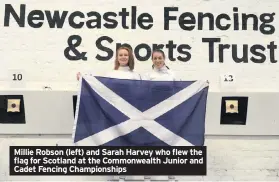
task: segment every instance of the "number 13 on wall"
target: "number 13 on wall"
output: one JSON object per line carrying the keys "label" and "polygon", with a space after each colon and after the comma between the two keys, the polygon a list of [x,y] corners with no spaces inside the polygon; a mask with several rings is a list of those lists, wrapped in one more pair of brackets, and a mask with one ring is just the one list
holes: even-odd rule
{"label": "number 13 on wall", "polygon": [[223,82],[234,82],[234,75],[230,74],[227,74],[223,75]]}
{"label": "number 13 on wall", "polygon": [[231,88],[235,88],[236,84],[236,79],[234,74],[229,73],[227,74],[221,74],[220,77],[220,86],[222,89]]}

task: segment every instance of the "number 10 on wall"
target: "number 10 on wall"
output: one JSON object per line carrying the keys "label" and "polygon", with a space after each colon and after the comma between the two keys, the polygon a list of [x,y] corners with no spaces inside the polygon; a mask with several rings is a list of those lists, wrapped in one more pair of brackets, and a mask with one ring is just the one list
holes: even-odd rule
{"label": "number 10 on wall", "polygon": [[13,73],[12,76],[13,74],[13,79],[11,80],[16,81],[21,81],[23,78],[21,73]]}
{"label": "number 10 on wall", "polygon": [[25,88],[26,86],[26,77],[25,70],[17,69],[12,69],[8,70],[9,74],[8,75],[8,79],[10,84],[9,84],[11,88]]}

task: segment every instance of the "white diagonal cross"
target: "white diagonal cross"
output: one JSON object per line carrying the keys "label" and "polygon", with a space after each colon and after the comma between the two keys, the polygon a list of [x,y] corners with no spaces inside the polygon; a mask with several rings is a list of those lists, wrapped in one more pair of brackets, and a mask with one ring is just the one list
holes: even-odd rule
{"label": "white diagonal cross", "polygon": [[165,100],[152,107],[143,113],[122,98],[116,94],[104,85],[94,77],[90,77],[85,79],[94,87],[94,91],[109,103],[130,118],[130,119],[119,124],[106,129],[102,131],[84,139],[78,142],[79,145],[92,145],[92,140],[95,145],[101,145],[110,141],[116,138],[127,134],[132,132],[140,127],[144,128],[158,138],[168,144],[172,146],[192,146],[193,144],[164,127],[155,121],[153,120],[160,116],[188,99],[200,91],[208,85],[208,83],[201,81],[197,81],[192,84],[188,87],[182,90]]}

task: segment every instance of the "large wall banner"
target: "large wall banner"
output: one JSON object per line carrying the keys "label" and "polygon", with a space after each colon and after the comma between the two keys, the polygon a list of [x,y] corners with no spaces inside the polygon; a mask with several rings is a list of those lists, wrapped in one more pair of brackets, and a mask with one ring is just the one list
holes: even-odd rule
{"label": "large wall banner", "polygon": [[278,52],[277,48],[278,36],[276,29],[278,25],[277,15],[279,2],[275,0],[257,2],[237,0],[233,1],[227,0],[206,1],[202,0],[175,1],[169,0],[164,1],[130,0],[117,1],[113,0],[100,0],[94,1],[86,0],[61,2],[53,0],[43,0],[39,1],[29,0],[20,1],[2,0],[0,7],[1,43],[0,48],[2,65],[0,69],[2,82],[10,82],[14,80],[21,80],[27,82],[42,82],[46,83],[57,82],[65,83],[75,82],[75,74],[80,71],[89,71],[96,74],[112,70],[117,48],[123,45],[131,47],[136,59],[135,71],[144,72],[152,70],[151,53],[153,49],[161,49],[165,51],[168,66],[178,75],[186,79],[208,79],[211,83],[211,88],[219,88],[219,81],[230,81],[240,89],[263,89],[263,84],[269,89],[278,89],[273,80],[278,80]]}

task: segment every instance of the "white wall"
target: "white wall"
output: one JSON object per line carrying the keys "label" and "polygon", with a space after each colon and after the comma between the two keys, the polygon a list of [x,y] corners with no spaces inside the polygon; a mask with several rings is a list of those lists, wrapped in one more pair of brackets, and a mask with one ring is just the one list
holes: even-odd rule
{"label": "white wall", "polygon": [[[252,13],[258,17],[264,13],[270,14],[275,13],[274,20],[270,23],[274,28],[278,27],[277,13],[278,1],[272,0],[259,2],[238,0],[232,1],[227,0],[205,1],[201,0],[183,1],[174,1],[170,0],[150,5],[150,1],[127,0],[122,3],[115,1],[94,1],[84,0],[78,1],[70,0],[64,3],[53,0],[43,1],[24,0],[20,2],[26,5],[25,26],[20,28],[14,18],[10,15],[9,26],[4,26],[5,4],[10,3],[16,13],[20,15],[20,3],[12,0],[2,0],[0,8],[2,18],[0,22],[2,26],[0,31],[1,41],[0,49],[2,53],[1,66],[0,78],[2,82],[10,82],[12,78],[11,74],[7,77],[7,71],[17,69],[24,71],[23,79],[30,85],[45,84],[51,85],[59,82],[65,87],[75,83],[75,73],[79,71],[91,71],[96,74],[112,70],[114,57],[108,61],[99,61],[94,57],[98,54],[106,57],[106,53],[96,47],[96,40],[104,35],[113,39],[113,43],[102,42],[103,45],[115,52],[116,43],[129,43],[135,48],[138,44],[145,43],[149,45],[156,44],[166,44],[171,41],[178,45],[187,44],[191,47],[190,52],[191,58],[188,62],[174,61],[168,61],[168,65],[180,75],[187,79],[210,79],[210,90],[220,90],[219,79],[221,74],[231,73],[235,75],[237,90],[270,91],[277,91],[279,87],[276,83],[278,79],[277,73],[278,69],[277,63],[271,63],[269,50],[262,51],[268,59],[263,63],[254,63],[250,60],[246,63],[235,63],[232,57],[231,49],[224,51],[224,63],[219,63],[217,54],[218,49],[217,45],[214,46],[215,56],[215,63],[209,63],[209,48],[208,43],[203,43],[202,38],[221,38],[222,44],[236,44],[241,54],[243,44],[248,44],[248,51],[255,43],[265,47],[273,41],[276,45],[278,41],[278,32],[268,35],[252,29],[252,20],[248,21],[248,30],[234,30],[232,25],[227,31],[218,30],[215,25],[214,30],[209,30],[208,19],[204,18],[204,25],[202,30],[198,30],[197,23],[192,31],[181,30],[178,21],[170,21],[170,30],[164,30],[164,7],[179,7],[179,12],[170,12],[170,16],[178,16],[187,11],[192,13],[197,20],[198,12],[211,13],[216,17],[220,14],[224,13],[233,18],[233,7],[237,7],[239,13]],[[118,13],[123,7],[130,11],[132,6],[137,6],[137,14],[148,13],[153,17],[153,26],[150,30],[136,29],[121,29],[121,17],[116,18],[120,25],[115,29],[106,29],[102,20],[102,29],[90,29],[85,27],[78,29],[70,28],[68,18],[71,12],[79,11],[85,14],[91,11],[96,11],[102,14],[109,11]],[[50,28],[45,14],[43,21],[34,21],[35,23],[43,22],[41,28],[33,28],[29,25],[26,17],[33,10],[48,11],[52,13],[58,9],[61,15],[63,10],[68,12],[63,28]],[[64,50],[67,46],[67,41],[70,35],[79,35],[82,39],[82,43],[79,47],[78,51],[86,51],[87,61],[69,61],[64,55]],[[151,59],[136,63],[136,70],[140,72],[151,69]],[[174,57],[185,56],[174,49]],[[77,17],[74,21],[78,23],[84,20]],[[275,51],[275,59],[278,60],[278,51]],[[222,20],[222,24],[229,23],[234,22]],[[145,52],[143,48],[139,53],[144,56]],[[242,24],[241,17],[239,23],[240,29]],[[168,49],[164,48],[168,57]],[[129,17],[127,23],[132,22]],[[261,20],[257,27],[261,26]],[[248,53],[249,58],[253,55]],[[10,74],[18,72],[11,71]]]}
{"label": "white wall", "polygon": [[[274,34],[267,35],[252,29],[253,25],[249,20],[248,29],[236,31],[232,29],[222,31],[217,29],[209,30],[206,19],[203,30],[198,30],[196,25],[193,31],[184,31],[178,25],[178,21],[171,21],[169,30],[164,30],[164,7],[179,7],[179,11],[170,13],[177,16],[187,11],[192,12],[196,18],[199,11],[213,13],[215,17],[220,14],[225,13],[232,17],[233,13],[233,7],[237,7],[239,13],[251,13],[259,16],[264,13],[275,13],[274,20],[271,24],[276,28],[278,27],[278,8],[279,2],[275,0],[264,1],[240,0],[231,1],[227,0],[206,1],[202,0],[180,1],[169,0],[152,3],[146,0],[127,0],[120,2],[115,0],[99,1],[82,0],[78,1],[70,0],[63,2],[51,0],[40,1],[26,0],[20,2],[13,0],[2,0],[0,8],[0,26],[1,53],[0,82],[2,93],[9,93],[13,90],[22,91],[29,91],[29,110],[27,114],[33,123],[22,126],[6,125],[0,127],[0,133],[10,134],[23,133],[44,133],[55,134],[60,133],[69,134],[71,127],[71,100],[67,101],[63,108],[65,118],[60,123],[60,127],[54,124],[56,114],[50,115],[46,118],[52,118],[51,122],[46,124],[45,119],[37,120],[38,114],[34,113],[36,100],[31,99],[39,96],[37,91],[43,91],[43,86],[50,86],[55,91],[43,94],[54,94],[53,99],[59,96],[60,92],[74,93],[78,87],[75,78],[76,71],[88,71],[98,74],[109,71],[113,68],[113,58],[108,61],[100,61],[95,58],[97,54],[104,56],[107,54],[96,47],[96,40],[102,36],[107,36],[113,39],[112,43],[105,42],[102,44],[115,52],[116,43],[129,43],[135,48],[138,44],[145,43],[149,45],[156,44],[166,44],[171,41],[178,45],[189,43],[191,58],[188,62],[174,61],[166,61],[170,68],[185,79],[206,79],[210,81],[210,92],[209,97],[207,134],[219,135],[279,135],[277,104],[279,84],[278,69],[277,63],[272,63],[269,49],[265,49],[263,52],[267,58],[264,63],[254,63],[249,59],[247,63],[235,63],[232,57],[231,49],[224,51],[224,63],[218,63],[218,46],[214,45],[215,63],[209,63],[209,51],[208,44],[202,42],[202,38],[221,38],[222,44],[236,44],[242,56],[242,44],[248,44],[248,51],[255,43],[265,47],[272,42],[277,45],[279,35],[277,29]],[[230,137],[225,139],[217,138],[207,138],[206,143],[209,149],[208,172],[208,177],[194,177],[193,180],[242,180],[247,179],[252,181],[261,180],[279,181],[279,150],[278,146],[279,140],[275,136],[268,138],[247,139],[240,136],[236,140]],[[18,15],[20,11],[20,3],[27,5],[25,18],[32,10],[51,11],[55,10],[72,12],[79,11],[85,14],[91,11],[102,13],[109,11],[117,12],[124,8],[130,11],[131,6],[137,6],[137,13],[149,13],[153,18],[153,26],[150,30],[117,28],[113,29],[90,29],[84,28],[78,29],[70,28],[67,18],[62,28],[49,28],[48,23],[45,17],[41,28],[33,28],[28,25],[27,17],[24,27],[19,27],[14,18],[10,16],[10,26],[4,26],[5,6],[10,3]],[[219,126],[220,106],[215,102],[223,95],[250,95],[247,126]],[[8,176],[8,145],[53,145],[57,143],[64,145],[71,143],[70,135],[59,140],[57,135],[44,138],[36,136],[17,136],[20,138],[10,138],[10,135],[3,135],[1,140],[0,175],[0,181],[16,180],[20,179]],[[77,34],[82,37],[82,44],[78,47],[78,51],[87,51],[88,61],[69,61],[64,55],[64,50],[67,46],[69,36]],[[143,72],[151,69],[151,59],[147,61],[136,61],[136,71]],[[220,82],[220,76],[231,73],[235,78],[233,82],[228,85]],[[19,82],[13,82],[12,74],[23,73],[23,80]],[[52,179],[47,177],[31,178],[27,177],[23,180],[44,179]],[[176,48],[173,53],[175,58],[180,55]],[[278,57],[277,48],[274,55],[276,61]],[[64,131],[62,124],[69,122]],[[38,130],[31,130],[35,123]],[[141,49],[140,54],[145,55],[145,51]],[[41,105],[40,112],[46,107]],[[168,49],[164,48],[168,57]],[[37,93],[32,97],[31,92]],[[116,21],[122,20],[118,16]],[[42,96],[41,100],[47,101]],[[81,21],[77,17],[76,22]],[[224,19],[221,23],[227,23]],[[249,52],[249,58],[253,55]],[[129,17],[127,22],[131,21]],[[242,24],[240,19],[240,28]]]}
{"label": "white wall", "polygon": [[[146,6],[150,1],[129,0],[120,4],[116,1],[70,1],[66,3],[59,3],[53,0],[39,1],[26,0],[21,2],[25,7],[20,5],[17,1],[1,1],[0,11],[3,16],[1,23],[0,35],[2,41],[0,48],[2,55],[2,65],[0,71],[1,90],[5,93],[15,90],[19,93],[26,91],[41,91],[45,94],[44,86],[50,86],[53,91],[67,91],[73,93],[77,91],[76,73],[80,71],[91,72],[98,75],[111,70],[113,66],[116,43],[128,43],[133,47],[136,55],[144,56],[147,52],[141,49],[138,53],[136,47],[140,44],[165,44],[164,49],[168,58],[172,57],[165,45],[172,40],[175,44],[192,47],[188,51],[192,58],[186,62],[167,60],[167,63],[176,74],[186,80],[201,79],[206,79],[210,81],[207,118],[208,127],[207,134],[234,134],[255,135],[278,134],[278,89],[277,64],[278,50],[272,51],[268,49],[262,52],[259,49],[257,55],[264,54],[267,59],[264,63],[255,63],[250,60],[246,63],[236,63],[233,59],[236,55],[225,49],[223,64],[219,62],[219,47],[214,44],[214,63],[209,62],[210,54],[208,43],[203,43],[202,38],[221,38],[223,44],[236,44],[241,55],[243,43],[251,46],[255,44],[265,46],[271,42],[277,43],[279,33],[268,31],[277,27],[277,1],[265,1],[257,4],[250,1],[188,1],[167,1],[150,6]],[[109,29],[104,26],[105,21],[101,19],[101,28],[89,29],[84,24],[83,28],[71,28],[71,13],[78,12],[86,17],[88,12],[94,12],[100,14],[118,12],[125,8],[130,12],[132,6],[137,8],[137,16],[142,13],[148,13],[153,20],[152,27],[148,30],[141,29],[137,23],[137,29],[131,29],[133,18],[128,17],[126,22],[129,29],[122,28],[122,19],[117,15],[118,28]],[[222,96],[249,96],[247,122],[248,129],[243,127],[231,127],[226,128],[219,125],[220,115],[220,100]],[[34,119],[51,105],[43,107],[43,100],[47,97],[35,94],[33,99],[30,92],[26,99],[27,105],[27,116],[33,127],[33,121],[47,133],[54,133],[62,131],[50,122],[56,123],[55,118],[60,119],[53,113],[47,126],[54,128],[47,131],[44,122]],[[69,61],[64,54],[64,50],[68,45],[68,38],[73,35],[79,35],[83,40],[77,50],[87,52],[87,61]],[[170,12],[170,16],[179,16],[185,12],[189,12],[196,18],[196,24],[192,31],[183,30],[179,25],[179,21],[168,21],[168,16],[164,16],[164,9],[179,7],[179,12]],[[232,21],[221,20],[223,26],[231,22],[231,28],[227,30],[219,30],[214,25],[214,30],[210,30],[208,18],[201,22],[198,17],[198,13],[211,13],[217,20],[219,15],[231,17]],[[63,10],[66,15],[65,22],[58,28],[51,28],[47,16],[50,12],[52,16],[55,11],[59,11],[61,17]],[[63,122],[72,119],[71,98],[65,102],[62,113],[65,117]],[[145,61],[136,61],[136,71],[145,72],[151,69],[151,59]],[[252,18],[247,22],[247,30],[242,30],[242,24],[246,25],[241,18],[241,13],[252,14],[258,18],[254,25]],[[96,60],[96,55],[106,56],[105,52],[100,49],[100,45],[107,47],[107,50],[113,51],[112,57],[107,61]],[[268,25],[273,27],[263,30],[263,14],[269,15],[274,18]],[[17,132],[24,133],[28,130],[17,130],[14,125],[10,130],[7,125],[0,130],[6,133]],[[235,77],[233,82],[225,83],[219,78],[227,74],[231,74]],[[102,36],[107,36],[113,39],[112,44],[105,41],[100,44],[95,42]],[[22,73],[23,81],[12,81],[13,74]],[[173,50],[175,58],[187,55],[181,53],[181,47]],[[58,98],[62,99],[60,95],[51,92],[47,98],[54,101]],[[90,20],[90,18],[81,18],[77,17],[73,20],[77,23]],[[32,20],[34,13],[41,14],[40,20]],[[238,16],[240,30],[235,30],[235,21]],[[38,24],[43,23],[40,28],[32,28],[33,23]],[[39,97],[42,105],[38,107],[35,102]],[[169,24],[169,30],[164,30],[166,24]],[[203,30],[197,27],[203,23]],[[252,53],[248,53],[248,57],[253,57]],[[64,130],[66,134],[71,130]],[[234,8],[238,8],[238,14]],[[268,56],[274,57],[274,61]],[[30,125],[25,126],[30,129]],[[258,59],[261,57],[253,56]]]}

